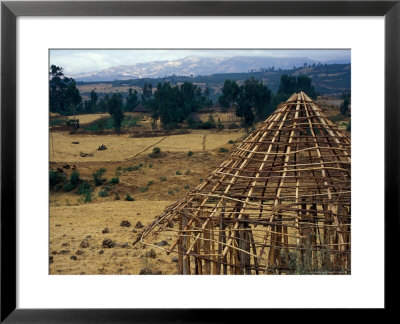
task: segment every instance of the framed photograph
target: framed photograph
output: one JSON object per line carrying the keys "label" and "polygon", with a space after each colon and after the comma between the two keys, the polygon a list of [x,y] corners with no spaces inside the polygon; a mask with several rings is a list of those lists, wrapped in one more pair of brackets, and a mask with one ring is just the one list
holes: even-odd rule
{"label": "framed photograph", "polygon": [[391,309],[393,302],[390,297],[395,243],[389,240],[399,234],[395,216],[399,214],[398,201],[400,6],[399,1],[128,1],[124,2],[4,1],[1,6],[1,144],[1,320],[8,323],[27,322],[186,322],[234,320],[238,310],[255,309],[259,312],[274,308],[362,308]]}

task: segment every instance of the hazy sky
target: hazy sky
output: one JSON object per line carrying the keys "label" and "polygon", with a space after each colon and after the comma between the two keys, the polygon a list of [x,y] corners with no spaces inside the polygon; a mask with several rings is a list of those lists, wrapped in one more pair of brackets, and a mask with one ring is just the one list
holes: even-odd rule
{"label": "hazy sky", "polygon": [[96,71],[119,65],[131,65],[144,62],[157,61],[174,60],[189,56],[216,57],[251,56],[284,57],[304,57],[318,61],[323,62],[331,60],[345,60],[350,62],[350,50],[252,50],[201,50],[197,49],[193,50],[97,50],[90,49],[86,50],[50,50],[50,63],[64,68],[64,72],[68,74]]}

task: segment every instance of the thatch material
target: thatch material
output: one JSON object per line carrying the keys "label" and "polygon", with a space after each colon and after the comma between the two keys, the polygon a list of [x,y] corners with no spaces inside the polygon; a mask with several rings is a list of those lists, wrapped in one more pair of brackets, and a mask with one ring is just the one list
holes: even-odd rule
{"label": "thatch material", "polygon": [[174,244],[161,248],[168,252],[179,253],[178,267],[181,274],[236,274],[289,273],[350,273],[350,226],[351,172],[350,142],[308,96],[302,92],[293,95],[250,135],[242,143],[207,179],[180,201],[171,206],[140,234],[137,241],[151,245],[158,235],[172,235]]}
{"label": "thatch material", "polygon": [[185,119],[190,123],[202,123],[202,119],[200,117],[197,113],[193,113],[193,112]]}
{"label": "thatch material", "polygon": [[141,104],[137,105],[133,110],[134,113],[148,113],[150,112],[148,108],[147,108]]}

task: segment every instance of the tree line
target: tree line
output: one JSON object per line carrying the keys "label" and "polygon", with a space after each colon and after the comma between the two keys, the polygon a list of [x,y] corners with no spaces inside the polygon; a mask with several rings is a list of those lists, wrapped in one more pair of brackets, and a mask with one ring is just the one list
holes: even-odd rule
{"label": "tree line", "polygon": [[[159,82],[154,90],[151,83],[145,82],[142,86],[142,93],[139,100],[139,93],[135,90],[129,89],[128,94],[125,100],[120,92],[115,92],[110,97],[107,93],[100,101],[95,90],[91,91],[89,100],[83,101],[74,79],[64,76],[62,68],[52,65],[49,72],[50,78],[49,84],[50,92],[50,111],[64,115],[100,112],[109,112],[114,121],[115,131],[120,131],[122,121],[124,117],[124,112],[131,112],[141,103],[152,116],[152,126],[157,126],[157,120],[161,121],[163,128],[168,129],[174,128],[193,113],[204,107],[211,107],[213,103],[209,96],[210,90],[207,86],[204,90],[191,82],[186,81],[179,85],[172,85],[168,82]],[[239,84],[235,81],[226,79],[222,88],[222,94],[217,98],[222,110],[234,109],[237,116],[242,118],[244,127],[248,130],[253,124],[266,118],[274,111],[279,103],[286,100],[295,92],[304,91],[312,98],[316,98],[317,94],[309,77],[305,76],[294,76],[282,75],[280,81],[278,92],[274,95],[265,83],[252,77]]]}

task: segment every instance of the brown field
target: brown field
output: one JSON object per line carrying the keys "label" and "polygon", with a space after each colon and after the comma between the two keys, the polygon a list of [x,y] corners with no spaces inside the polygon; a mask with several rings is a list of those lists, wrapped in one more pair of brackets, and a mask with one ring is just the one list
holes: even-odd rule
{"label": "brown field", "polygon": [[[246,134],[241,130],[221,131],[195,130],[189,134],[158,137],[149,137],[133,138],[131,134],[115,135],[96,135],[78,134],[72,135],[67,132],[51,132],[50,137],[50,161],[71,163],[82,162],[93,162],[122,161],[133,158],[137,155],[150,153],[153,147],[158,146],[163,151],[180,152],[209,150],[213,150],[227,144],[229,140],[237,140]],[[100,145],[105,145],[108,150],[100,151],[97,150]],[[88,154],[93,154],[93,156],[81,157],[80,152]],[[79,142],[79,144],[72,144],[72,142]]]}
{"label": "brown field", "polygon": [[[107,113],[102,113],[104,114],[87,114],[77,115],[76,118],[80,120],[79,121],[80,125],[87,124],[91,123],[101,118],[111,116]],[[70,119],[74,119],[74,116],[69,116],[66,118]]]}
{"label": "brown field", "polygon": [[[241,130],[225,131],[219,132],[208,130],[196,130],[189,134],[163,137],[133,138],[129,134],[121,135],[74,135],[64,132],[51,132],[50,143],[50,169],[62,168],[66,164],[75,164],[82,180],[91,181],[93,172],[103,167],[107,170],[103,177],[108,180],[104,185],[95,187],[91,202],[84,203],[82,197],[76,192],[50,191],[50,241],[49,252],[53,259],[49,269],[51,274],[137,274],[145,267],[152,269],[153,273],[177,274],[176,263],[171,261],[174,255],[167,256],[161,249],[153,248],[157,256],[150,255],[151,247],[142,248],[141,243],[133,247],[132,243],[140,229],[136,229],[135,224],[139,221],[145,226],[164,211],[165,207],[187,194],[189,190],[195,188],[229,153],[219,153],[219,147],[224,147],[232,151],[235,145],[227,141],[241,139],[246,134]],[[106,237],[116,242],[116,246],[112,248],[102,248],[102,242]],[[156,142],[162,153],[156,159],[149,156]],[[107,182],[118,174],[120,184],[112,185]],[[108,197],[100,197],[98,193],[106,188],[110,188]],[[92,152],[94,156],[84,158],[78,155],[80,151],[88,153]],[[89,247],[81,249],[80,244],[88,236]],[[159,237],[155,242],[165,241],[171,245],[170,237]],[[119,226],[122,220],[128,220],[132,226],[128,227]],[[109,148],[104,151],[97,151],[97,147],[103,143]],[[128,171],[127,167],[142,164],[138,170]],[[51,147],[51,137],[53,137],[55,154],[53,159]],[[136,201],[124,201],[127,193]],[[106,226],[111,232],[103,235],[102,231]],[[186,154],[190,150],[194,152],[191,157]],[[120,200],[114,199],[117,192]],[[77,140],[80,144],[71,144]],[[69,175],[72,170],[65,170]]]}

